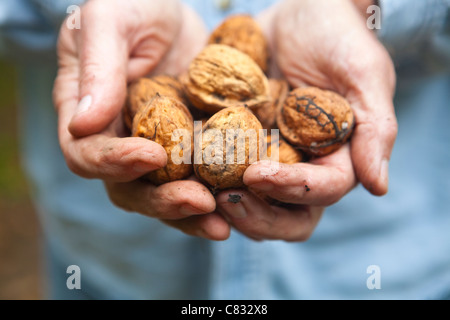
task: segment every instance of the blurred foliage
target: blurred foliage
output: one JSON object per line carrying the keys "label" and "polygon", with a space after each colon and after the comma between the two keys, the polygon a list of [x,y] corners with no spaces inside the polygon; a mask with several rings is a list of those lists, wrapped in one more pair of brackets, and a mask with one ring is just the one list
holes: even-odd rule
{"label": "blurred foliage", "polygon": [[17,75],[14,66],[5,62],[0,60],[0,152],[0,200],[21,201],[27,192],[26,180],[21,167],[18,142],[17,113],[17,90],[16,86],[17,80]]}

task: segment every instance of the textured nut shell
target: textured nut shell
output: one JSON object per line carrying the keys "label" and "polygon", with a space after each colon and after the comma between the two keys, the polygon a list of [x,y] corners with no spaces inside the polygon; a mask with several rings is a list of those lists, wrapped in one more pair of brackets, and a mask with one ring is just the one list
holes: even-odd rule
{"label": "textured nut shell", "polygon": [[278,140],[273,140],[271,135],[266,136],[266,143],[267,149],[266,153],[263,153],[264,157],[262,160],[266,159],[270,160],[271,153],[274,148],[278,148],[278,154],[279,158],[278,162],[287,164],[291,164],[298,163],[303,161],[305,157],[303,155],[301,151],[296,149],[288,143],[280,136]]}
{"label": "textured nut shell", "polygon": [[268,67],[269,53],[267,41],[258,23],[249,15],[242,14],[240,15],[234,15],[229,17],[220,24],[212,33],[208,41],[209,44],[224,44],[235,48],[249,55],[259,66],[265,73]]}
{"label": "textured nut shell", "polygon": [[259,134],[262,127],[257,118],[246,107],[231,107],[218,112],[212,116],[205,124],[202,131],[203,135],[201,149],[201,157],[203,157],[203,151],[214,142],[206,137],[205,132],[210,129],[215,129],[221,131],[223,138],[223,164],[207,164],[203,162],[200,165],[196,158],[194,166],[194,170],[197,177],[206,184],[210,186],[215,190],[220,190],[230,188],[237,188],[244,187],[243,179],[243,175],[248,166],[251,159],[259,160],[259,149],[256,143],[256,148],[250,147],[249,139],[245,141],[245,164],[237,164],[237,148],[235,147],[234,152],[235,164],[226,164],[226,133],[227,129],[240,129],[244,131],[251,129],[255,130],[257,135],[257,139],[259,139]]}
{"label": "textured nut shell", "polygon": [[258,108],[253,111],[256,116],[260,121],[264,129],[269,129],[276,128],[276,112],[283,104],[289,92],[289,85],[286,80],[282,79],[278,79],[270,78],[269,83],[271,101],[266,103],[262,107]]}
{"label": "textured nut shell", "polygon": [[158,75],[150,78],[141,78],[133,82],[128,86],[126,102],[123,110],[124,112],[124,121],[127,127],[131,129],[134,117],[140,108],[144,107],[148,102],[151,99],[158,93],[161,95],[165,95],[173,97],[177,99],[186,105],[187,103],[187,99],[184,93],[182,84],[174,77],[166,75]]}
{"label": "textured nut shell", "polygon": [[258,108],[270,100],[270,91],[267,78],[257,64],[247,55],[227,45],[212,44],[207,46],[191,63],[187,73],[180,77],[185,89],[186,94],[190,102],[196,107],[211,114],[228,107],[247,105],[250,108]]}
{"label": "textured nut shell", "polygon": [[306,153],[310,155],[324,156],[336,150],[350,138],[354,125],[354,116],[351,108],[346,99],[334,92],[312,87],[294,89],[290,92],[283,105],[277,112],[277,124],[283,137],[291,144],[301,149]]}
{"label": "textured nut shell", "polygon": [[[154,141],[164,147],[167,153],[167,165],[163,168],[151,172],[143,177],[157,185],[186,178],[192,173],[192,164],[174,164],[171,155],[173,148],[180,144],[180,141],[172,141],[172,134],[175,129],[185,129],[189,131],[191,142],[191,151],[190,156],[192,159],[193,147],[193,120],[186,106],[176,99],[172,97],[157,95],[150,100],[145,107],[140,109],[134,118],[132,130],[132,135],[136,137],[142,137]],[[180,158],[182,156],[180,151]]]}

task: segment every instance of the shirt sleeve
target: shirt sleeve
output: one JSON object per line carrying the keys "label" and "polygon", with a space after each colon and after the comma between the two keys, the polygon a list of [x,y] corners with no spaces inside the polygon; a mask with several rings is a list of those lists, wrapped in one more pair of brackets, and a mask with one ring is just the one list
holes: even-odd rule
{"label": "shirt sleeve", "polygon": [[438,33],[443,32],[450,5],[450,0],[379,0],[381,11],[381,28],[378,32],[379,39],[384,43],[387,48],[394,52],[399,52],[406,51],[418,46],[422,46],[433,36]]}
{"label": "shirt sleeve", "polygon": [[67,13],[67,8],[71,5],[80,5],[85,1],[81,0],[73,0],[69,1],[61,0],[2,0],[0,3],[0,55],[17,60],[44,59],[55,60],[55,49],[59,28]]}

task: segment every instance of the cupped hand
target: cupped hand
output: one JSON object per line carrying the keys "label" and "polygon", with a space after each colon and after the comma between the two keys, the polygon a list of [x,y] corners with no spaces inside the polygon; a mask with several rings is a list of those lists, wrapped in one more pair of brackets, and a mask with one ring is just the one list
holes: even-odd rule
{"label": "cupped hand", "polygon": [[[279,239],[291,241],[302,241],[308,239],[316,227],[325,208],[341,199],[360,182],[374,195],[384,195],[388,189],[388,163],[397,132],[397,125],[392,101],[395,87],[395,73],[390,57],[373,32],[367,28],[362,12],[349,0],[285,0],[262,13],[257,19],[269,40],[272,56],[271,76],[284,76],[293,87],[313,86],[336,91],[348,99],[355,114],[356,125],[351,142],[332,154],[303,163],[291,165],[263,162],[252,164],[244,174],[244,183],[254,192],[224,192],[217,197],[218,210],[224,214],[233,226],[244,234],[256,239]],[[241,200],[236,204],[227,200],[235,193]],[[287,205],[271,204],[260,197],[276,200]]]}
{"label": "cupped hand", "polygon": [[347,98],[354,112],[356,125],[351,142],[351,159],[357,178],[369,192],[375,195],[384,195],[388,190],[388,164],[397,132],[397,125],[393,102],[395,87],[395,72],[393,64],[386,50],[376,37],[375,33],[367,27],[366,21],[351,0],[284,0],[273,13],[266,13],[266,29],[270,38],[276,64],[281,72],[294,87],[305,86],[314,86],[335,91]]}
{"label": "cupped hand", "polygon": [[[249,166],[244,175],[244,182],[248,187],[249,191],[236,190],[223,192],[217,196],[217,203],[218,211],[225,215],[230,223],[242,233],[254,239],[262,240],[266,239],[292,241],[306,241],[312,234],[319,222],[326,207],[338,201],[355,186],[356,180],[350,158],[350,148],[345,144],[342,148],[330,155],[312,160],[308,163],[286,164],[270,161],[262,161]],[[239,203],[230,202],[230,194],[232,200],[237,194],[239,197]]]}
{"label": "cupped hand", "polygon": [[167,159],[165,150],[158,144],[145,139],[128,137],[122,122],[122,109],[126,94],[127,82],[152,73],[178,74],[186,68],[191,60],[203,47],[207,37],[206,29],[201,21],[192,10],[175,0],[154,1],[138,0],[90,0],[81,9],[81,29],[70,29],[64,22],[61,28],[58,44],[59,71],[54,86],[54,102],[58,115],[59,138],[61,147],[69,168],[75,173],[85,178],[100,179],[104,181],[112,202],[126,210],[138,212],[159,219],[187,233],[213,239],[225,239],[229,233],[229,225],[222,219],[216,223],[218,214],[214,213],[215,199],[204,186],[193,180],[173,182],[158,187],[137,179],[146,173],[165,166]]}

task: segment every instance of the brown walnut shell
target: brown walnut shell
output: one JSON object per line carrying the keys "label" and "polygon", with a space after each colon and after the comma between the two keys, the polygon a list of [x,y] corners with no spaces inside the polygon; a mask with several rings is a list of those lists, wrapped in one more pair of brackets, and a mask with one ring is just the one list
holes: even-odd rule
{"label": "brown walnut shell", "polygon": [[[258,119],[245,107],[229,107],[218,112],[209,119],[202,128],[202,144],[198,148],[201,152],[197,152],[194,156],[194,172],[199,179],[214,190],[220,190],[230,188],[239,188],[244,187],[243,178],[244,173],[250,164],[259,160],[259,138],[262,127]],[[245,134],[254,133],[254,135],[249,134],[247,138],[243,138],[242,143],[237,142],[242,136],[227,134],[229,129],[241,130],[240,132]],[[209,162],[205,160],[208,149],[212,156],[217,158]],[[222,153],[215,154],[212,147],[217,146],[222,146]],[[220,135],[213,135],[217,133]]]}
{"label": "brown walnut shell", "polygon": [[123,111],[125,125],[130,129],[132,128],[133,119],[139,109],[143,107],[158,93],[161,95],[174,97],[187,106],[187,99],[184,93],[182,84],[178,80],[177,78],[167,75],[157,75],[150,78],[142,77],[129,84],[127,91],[127,96],[125,105]]}
{"label": "brown walnut shell", "polygon": [[[132,130],[132,136],[145,138],[153,141],[163,146],[167,154],[167,165],[163,168],[158,169],[147,174],[143,178],[148,180],[157,185],[160,185],[171,181],[184,179],[191,175],[192,171],[193,137],[193,119],[187,107],[181,102],[173,97],[165,96],[161,96],[158,94],[148,102],[146,106],[140,109],[134,118]],[[178,164],[174,163],[172,156],[173,148],[179,148],[185,139],[190,139],[190,149],[186,147],[180,150],[178,155],[182,159],[184,155],[183,152],[189,152],[188,161]],[[185,133],[181,141],[172,141],[173,132],[178,129],[186,129]]]}
{"label": "brown walnut shell", "polygon": [[283,137],[294,146],[302,150],[309,155],[316,156],[323,156],[331,153],[336,150],[350,138],[355,122],[354,115],[350,106],[345,98],[334,92],[313,87],[296,88],[290,92],[283,105],[277,112],[277,124]]}
{"label": "brown walnut shell", "polygon": [[278,137],[275,141],[271,135],[267,135],[266,140],[267,151],[262,159],[266,158],[270,160],[271,154],[274,148],[278,149],[278,162],[288,164],[293,164],[298,163],[304,161],[305,157],[301,151],[295,148],[285,141],[282,137]]}
{"label": "brown walnut shell", "polygon": [[256,21],[249,15],[243,14],[231,15],[221,23],[212,33],[208,41],[209,44],[224,44],[235,48],[249,55],[259,66],[266,73],[268,68],[269,53],[268,44],[262,30]]}
{"label": "brown walnut shell", "polygon": [[271,129],[276,128],[276,112],[283,104],[289,92],[289,85],[286,80],[282,79],[269,78],[269,84],[271,99],[271,101],[266,103],[262,106],[258,108],[253,111],[256,116],[260,121],[264,129]]}
{"label": "brown walnut shell", "polygon": [[225,108],[245,105],[254,110],[270,100],[270,91],[267,77],[255,62],[247,55],[238,50],[226,45],[214,44],[210,44],[192,61],[187,72],[181,78],[187,97],[192,104],[199,109],[212,114]]}

